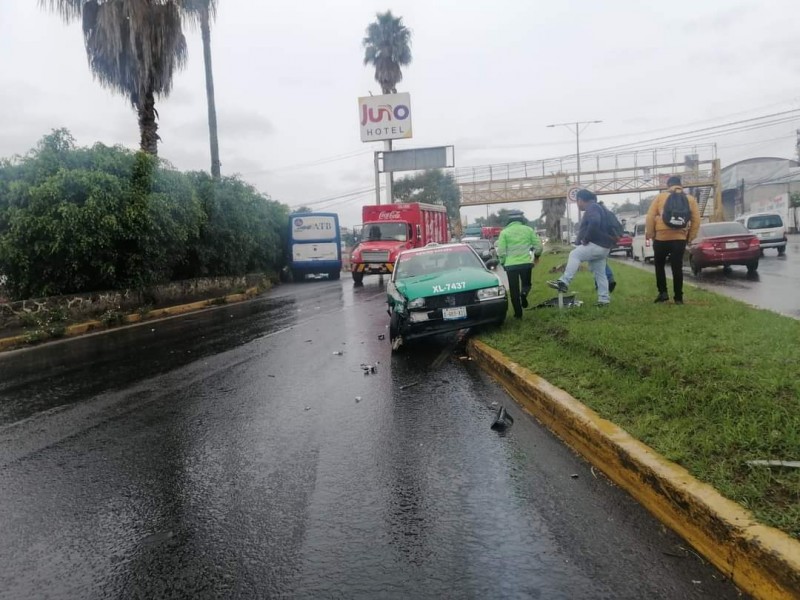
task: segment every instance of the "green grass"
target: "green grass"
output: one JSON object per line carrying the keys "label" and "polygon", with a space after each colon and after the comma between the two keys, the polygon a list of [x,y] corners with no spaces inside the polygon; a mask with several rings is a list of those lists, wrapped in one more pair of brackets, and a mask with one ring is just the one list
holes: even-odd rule
{"label": "green grass", "polygon": [[[618,285],[609,308],[595,308],[596,295],[591,273],[580,271],[570,287],[585,305],[560,311],[553,308],[527,310],[522,321],[508,319],[506,327],[485,333],[481,339],[569,393],[646,444],[753,512],[757,519],[800,539],[800,470],[747,466],[746,461],[755,459],[800,460],[800,322],[685,284],[685,306],[652,303],[657,293],[653,274],[612,261]],[[534,271],[534,288],[529,298],[532,306],[556,294],[544,283],[559,276],[548,272],[551,267],[566,262],[566,255],[545,255]]]}

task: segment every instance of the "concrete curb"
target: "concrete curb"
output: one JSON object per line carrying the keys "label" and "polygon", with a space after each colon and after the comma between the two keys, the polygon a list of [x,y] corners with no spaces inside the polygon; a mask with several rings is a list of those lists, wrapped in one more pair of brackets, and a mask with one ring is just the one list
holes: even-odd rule
{"label": "concrete curb", "polygon": [[[224,304],[231,304],[244,301],[258,295],[260,288],[252,287],[247,289],[244,293],[232,294],[222,297],[209,299],[186,304],[154,309],[144,314],[134,313],[123,316],[122,325],[136,324],[145,321],[155,321],[159,319],[196,311]],[[75,337],[92,332],[115,331],[117,327],[104,325],[101,321],[94,320],[67,326],[62,337],[49,337],[36,342],[29,342],[27,336],[24,335],[4,338],[0,338],[0,352],[37,345],[64,338]]]}
{"label": "concrete curb", "polygon": [[800,599],[800,543],[781,531],[758,523],[748,511],[690,475],[685,469],[669,461],[563,391],[478,340],[469,340],[468,352],[482,368],[500,382],[520,405],[632,496],[661,521],[680,535],[743,590],[759,599]]}

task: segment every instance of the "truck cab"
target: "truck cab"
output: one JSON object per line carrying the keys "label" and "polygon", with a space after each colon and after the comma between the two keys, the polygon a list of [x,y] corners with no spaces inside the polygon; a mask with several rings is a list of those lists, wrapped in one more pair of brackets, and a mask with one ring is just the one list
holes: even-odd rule
{"label": "truck cab", "polygon": [[362,214],[361,240],[352,253],[350,262],[353,279],[356,284],[362,284],[364,275],[373,274],[391,274],[398,254],[404,250],[421,247],[431,242],[443,243],[448,241],[448,224],[445,206],[416,203],[404,204],[378,205],[363,206]]}

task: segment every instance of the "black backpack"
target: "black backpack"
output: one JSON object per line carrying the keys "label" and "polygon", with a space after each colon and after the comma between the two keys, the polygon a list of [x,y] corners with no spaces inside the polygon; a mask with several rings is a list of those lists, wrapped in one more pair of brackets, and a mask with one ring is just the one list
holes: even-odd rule
{"label": "black backpack", "polygon": [[687,195],[682,191],[675,190],[670,193],[664,205],[662,212],[662,217],[664,222],[669,228],[682,229],[686,227],[691,218],[691,211]]}
{"label": "black backpack", "polygon": [[601,206],[603,213],[603,222],[605,233],[611,237],[615,243],[623,235],[624,231],[623,227],[617,218],[615,214],[602,205]]}

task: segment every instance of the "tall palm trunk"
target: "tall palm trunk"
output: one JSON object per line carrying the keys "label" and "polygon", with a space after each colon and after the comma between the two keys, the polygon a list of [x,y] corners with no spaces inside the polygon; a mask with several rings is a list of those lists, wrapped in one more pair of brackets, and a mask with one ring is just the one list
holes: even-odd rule
{"label": "tall palm trunk", "polygon": [[140,133],[140,147],[143,152],[155,156],[159,153],[157,148],[159,137],[157,133],[158,126],[156,120],[155,99],[152,91],[148,91],[143,98],[139,98],[136,104]]}
{"label": "tall palm trunk", "polygon": [[201,30],[203,45],[207,99],[211,162],[211,173],[213,178],[219,179],[221,175],[219,155],[216,110],[210,44],[211,44],[210,35],[209,12],[207,7],[201,11]]}

